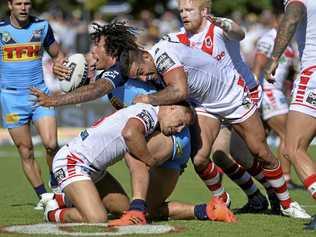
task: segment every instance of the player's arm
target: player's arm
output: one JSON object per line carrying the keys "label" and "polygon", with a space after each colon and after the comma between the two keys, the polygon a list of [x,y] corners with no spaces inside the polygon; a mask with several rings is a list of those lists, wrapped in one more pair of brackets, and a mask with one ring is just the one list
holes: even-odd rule
{"label": "player's arm", "polygon": [[283,18],[279,26],[279,27],[273,50],[272,55],[267,64],[264,71],[265,77],[268,81],[274,81],[271,75],[272,75],[278,65],[278,61],[281,56],[290,42],[294,35],[298,24],[303,17],[306,13],[306,8],[303,3],[296,1],[292,1],[294,2],[289,3],[287,7]]}
{"label": "player's arm", "polygon": [[158,163],[156,159],[155,161],[155,158],[150,152],[147,146],[147,142],[145,136],[146,131],[144,125],[139,119],[135,118],[130,118],[126,124],[122,132],[122,135],[126,144],[129,153],[135,158],[141,161],[147,165],[147,166],[151,167]]}
{"label": "player's arm", "polygon": [[217,17],[212,16],[208,16],[208,19],[217,26],[223,29],[224,34],[228,39],[233,40],[240,41],[244,39],[245,35],[245,33],[241,26],[236,23],[232,20],[227,18]]}
{"label": "player's arm", "polygon": [[264,68],[268,61],[268,57],[264,54],[259,52],[257,52],[255,56],[255,59],[254,64],[252,70],[253,73],[257,80],[260,76]]}
{"label": "player's arm", "polygon": [[93,83],[80,87],[70,92],[65,94],[61,94],[53,95],[49,96],[36,88],[31,89],[32,94],[37,97],[37,104],[41,106],[51,107],[52,106],[60,106],[64,105],[75,104],[89,101],[94,100],[103,96],[109,93],[114,87],[112,83],[108,80],[99,79]]}
{"label": "player's arm", "polygon": [[139,102],[148,103],[154,105],[169,105],[178,103],[187,99],[189,95],[188,92],[187,80],[187,76],[185,72],[183,67],[177,67],[167,72],[163,75],[163,79],[166,85],[164,89],[158,92],[146,95],[139,96],[134,99],[135,103]]}

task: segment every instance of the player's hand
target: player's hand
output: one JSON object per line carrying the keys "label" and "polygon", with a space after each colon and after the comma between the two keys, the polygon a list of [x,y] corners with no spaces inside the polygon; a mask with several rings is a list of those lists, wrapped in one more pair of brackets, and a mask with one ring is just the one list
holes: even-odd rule
{"label": "player's hand", "polygon": [[263,73],[264,71],[264,76],[265,80],[266,80],[271,83],[274,83],[275,81],[275,77],[274,77],[276,69],[278,65],[278,60],[271,58],[270,57],[265,67]]}
{"label": "player's hand", "polygon": [[71,70],[66,66],[67,60],[65,57],[64,59],[60,60],[55,60],[53,63],[53,72],[56,77],[60,80],[63,80],[69,77],[71,72]]}
{"label": "player's hand", "polygon": [[32,89],[31,87],[31,94],[37,97],[36,103],[40,106],[51,107],[56,105],[56,101],[53,97],[49,96],[38,89],[33,87]]}
{"label": "player's hand", "polygon": [[140,95],[136,96],[133,100],[133,104],[139,103],[143,103],[147,104],[151,103],[149,101],[149,99],[147,95]]}
{"label": "player's hand", "polygon": [[206,18],[211,22],[217,26],[221,28],[227,32],[231,30],[232,28],[233,21],[227,18],[217,17],[216,17],[212,15],[207,15]]}

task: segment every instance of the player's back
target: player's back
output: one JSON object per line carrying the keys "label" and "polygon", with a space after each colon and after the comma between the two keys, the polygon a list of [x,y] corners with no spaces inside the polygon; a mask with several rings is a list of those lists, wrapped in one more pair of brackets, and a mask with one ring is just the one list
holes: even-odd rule
{"label": "player's back", "polygon": [[239,77],[236,70],[229,68],[221,68],[218,64],[220,63],[208,54],[198,49],[188,47],[181,43],[168,40],[162,40],[153,46],[149,52],[153,56],[157,69],[160,74],[163,74],[177,67],[184,67],[184,69],[187,74],[189,91],[191,100],[196,103],[202,103],[207,98],[212,101],[218,101],[224,98],[228,91],[233,85],[235,77]]}
{"label": "player's back", "polygon": [[1,46],[0,55],[0,81],[2,87],[17,88],[27,88],[44,83],[43,79],[42,62],[42,56],[46,41],[52,39],[47,39],[46,35],[49,29],[48,22],[34,17],[30,17],[30,24],[20,29],[16,28],[10,24],[9,18],[6,18],[0,21],[0,48]]}
{"label": "player's back", "polygon": [[126,152],[127,148],[121,133],[129,118],[135,117],[141,120],[146,127],[146,134],[151,134],[154,130],[157,124],[157,108],[147,104],[137,104],[120,110],[95,122],[91,127],[81,132],[79,136],[75,138],[68,143],[69,149],[73,152],[82,156],[91,162],[96,168],[101,169],[107,167],[122,158],[123,154]]}

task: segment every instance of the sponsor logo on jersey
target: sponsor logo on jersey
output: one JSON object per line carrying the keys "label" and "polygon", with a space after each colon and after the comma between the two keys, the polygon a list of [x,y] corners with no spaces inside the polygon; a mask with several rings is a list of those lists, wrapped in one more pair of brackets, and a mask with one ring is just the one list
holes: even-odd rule
{"label": "sponsor logo on jersey", "polygon": [[154,129],[154,120],[149,112],[145,110],[141,110],[143,111],[141,112],[135,116],[139,118],[144,122],[144,123],[146,127],[147,132],[148,131],[152,131],[150,130]]}
{"label": "sponsor logo on jersey", "polygon": [[1,37],[2,41],[6,43],[10,41],[11,40],[11,36],[9,32],[3,32],[2,34],[1,32]]}
{"label": "sponsor logo on jersey", "polygon": [[207,36],[204,40],[204,44],[206,48],[212,48],[213,46],[212,37],[211,36]]}
{"label": "sponsor logo on jersey", "polygon": [[158,72],[162,74],[163,73],[167,71],[172,67],[176,64],[175,63],[172,59],[173,58],[170,58],[168,54],[166,52],[162,54],[158,57],[157,62],[157,68]]}
{"label": "sponsor logo on jersey", "polygon": [[308,94],[308,98],[307,96],[306,102],[314,106],[316,106],[316,93],[315,92],[311,92]]}
{"label": "sponsor logo on jersey", "polygon": [[25,44],[11,44],[3,46],[2,50],[3,52],[3,59],[2,57],[3,62],[10,62],[27,61],[31,61],[39,59],[41,56],[41,47],[40,43],[27,43]]}
{"label": "sponsor logo on jersey", "polygon": [[102,76],[102,77],[110,79],[113,79],[111,80],[115,79],[118,75],[119,77],[119,72],[115,70],[111,71],[105,71]]}
{"label": "sponsor logo on jersey", "polygon": [[66,176],[64,170],[61,168],[59,169],[55,172],[54,171],[54,175],[58,183],[62,182],[62,181]]}
{"label": "sponsor logo on jersey", "polygon": [[88,134],[87,130],[85,130],[81,132],[80,135],[80,136],[83,142],[89,135],[89,132]]}
{"label": "sponsor logo on jersey", "polygon": [[5,120],[7,124],[13,124],[17,123],[20,119],[19,115],[15,113],[10,113],[5,116]]}
{"label": "sponsor logo on jersey", "polygon": [[183,156],[183,147],[180,141],[176,141],[176,156],[181,157]]}
{"label": "sponsor logo on jersey", "polygon": [[34,30],[32,34],[33,34],[33,39],[35,39],[40,40],[42,35],[43,31],[42,29],[38,30]]}

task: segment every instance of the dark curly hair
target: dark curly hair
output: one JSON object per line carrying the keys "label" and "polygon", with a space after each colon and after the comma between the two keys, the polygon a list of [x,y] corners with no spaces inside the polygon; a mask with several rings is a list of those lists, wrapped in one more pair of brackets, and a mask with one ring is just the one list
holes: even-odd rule
{"label": "dark curly hair", "polygon": [[90,35],[92,39],[97,40],[102,36],[105,36],[105,49],[108,54],[114,57],[119,58],[122,52],[126,52],[132,50],[136,50],[140,47],[136,42],[137,36],[139,31],[136,27],[129,26],[124,22],[115,21],[108,24],[101,26],[96,23],[92,23],[93,31]]}

